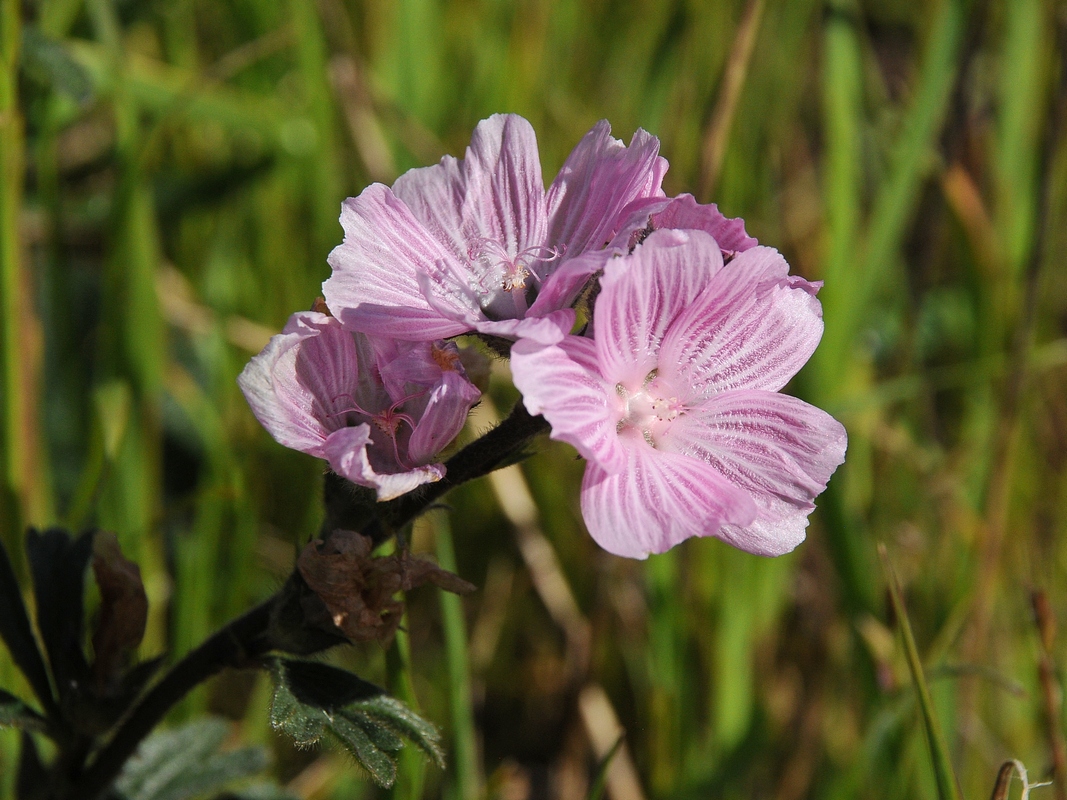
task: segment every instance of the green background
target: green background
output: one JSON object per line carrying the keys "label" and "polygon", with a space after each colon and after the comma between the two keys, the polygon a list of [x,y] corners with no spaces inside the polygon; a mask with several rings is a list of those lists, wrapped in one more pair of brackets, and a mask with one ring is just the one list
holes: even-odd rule
{"label": "green background", "polygon": [[[310,308],[342,234],[336,218],[343,197],[464,148],[478,119],[503,110],[525,115],[536,128],[547,183],[584,131],[604,117],[626,141],[638,126],[656,134],[671,165],[664,188],[717,203],[810,280],[822,280],[826,333],[817,354],[788,390],[830,411],[849,428],[849,451],[797,552],[768,561],[701,539],[639,564],[605,555],[585,534],[576,502],[582,465],[567,446],[546,446],[522,468],[541,518],[523,522],[519,488],[481,482],[461,490],[414,532],[416,549],[440,552],[449,519],[458,572],[481,590],[444,605],[430,588],[409,598],[407,671],[375,644],[335,654],[335,661],[416,698],[423,714],[441,726],[453,755],[447,772],[406,760],[394,797],[586,798],[617,720],[626,731],[625,750],[608,784],[614,798],[905,798],[938,796],[922,719],[875,548],[883,542],[896,569],[951,761],[967,797],[987,797],[1001,761],[1019,757],[1040,778],[1063,750],[1063,704],[1056,685],[1067,646],[1037,633],[1031,593],[1045,592],[1054,620],[1067,614],[1067,145],[1063,139],[1065,3],[1049,1],[594,0],[367,0],[0,0],[0,455],[0,536],[18,554],[25,524],[110,528],[140,566],[153,608],[142,655],[182,654],[226,620],[276,589],[321,518],[321,462],[278,446],[256,423],[235,384],[236,374],[294,310]],[[266,676],[225,675],[188,699],[173,722],[210,710],[235,720],[235,737],[273,747],[276,776],[305,798],[382,797],[342,754],[295,750],[269,731]],[[0,787],[11,792],[16,738],[3,735]],[[499,364],[490,397],[503,412],[516,396]],[[0,686],[22,689],[5,653],[0,656]]]}

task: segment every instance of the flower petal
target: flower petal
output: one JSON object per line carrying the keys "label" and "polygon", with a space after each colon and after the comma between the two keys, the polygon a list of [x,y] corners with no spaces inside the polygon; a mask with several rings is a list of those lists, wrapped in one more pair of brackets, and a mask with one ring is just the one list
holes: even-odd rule
{"label": "flower petal", "polygon": [[622,215],[623,220],[613,245],[625,251],[632,249],[640,237],[653,230],[666,229],[700,230],[712,235],[724,253],[732,254],[750,249],[758,244],[757,240],[746,233],[743,218],[726,218],[714,204],[698,204],[691,194],[683,194],[673,198],[655,198],[638,200],[630,204]]}
{"label": "flower petal", "polygon": [[628,147],[610,135],[610,124],[602,119],[587,133],[570,154],[547,192],[549,224],[547,244],[563,248],[568,259],[589,250],[603,248],[613,239],[621,211],[635,199],[662,195],[661,183],[667,168],[667,161],[658,155],[660,141],[640,128],[636,131]]}
{"label": "flower petal", "polygon": [[537,297],[527,313],[527,317],[546,315],[554,310],[570,306],[574,303],[581,291],[595,274],[604,268],[606,262],[613,254],[609,251],[591,251],[574,258],[565,260],[556,271],[549,275],[541,287]]}
{"label": "flower petal", "polygon": [[512,258],[530,247],[542,245],[546,231],[545,193],[535,133],[528,120],[513,114],[497,114],[477,124],[462,162],[446,155],[438,165],[409,171],[395,181],[394,191],[437,239],[447,246],[460,263],[470,262],[472,249],[486,240],[498,243]]}
{"label": "flower petal", "polygon": [[660,346],[672,323],[694,300],[722,268],[722,253],[712,237],[702,232],[658,231],[652,233],[632,254],[611,259],[606,263],[594,314],[595,332],[602,374],[614,383],[623,383],[629,388],[640,386],[649,372],[658,365]]}
{"label": "flower petal", "polygon": [[584,456],[612,473],[623,467],[624,457],[611,413],[610,401],[614,398],[614,388],[601,378],[596,362],[596,349],[593,341],[580,337],[568,336],[556,344],[546,345],[527,339],[519,340],[511,350],[511,366],[514,383],[521,393],[527,410],[534,415],[543,414],[552,426],[551,437],[571,444]]}
{"label": "flower petal", "polygon": [[842,425],[827,413],[796,398],[774,392],[747,390],[716,394],[688,414],[675,420],[661,444],[667,449],[703,460],[732,483],[750,494],[760,511],[754,525],[736,525],[723,531],[721,537],[744,550],[775,556],[793,549],[802,539],[814,498],[824,490],[832,472],[843,462],[848,437]]}
{"label": "flower petal", "polygon": [[256,418],[281,445],[322,457],[322,445],[328,434],[336,426],[331,424],[331,415],[339,411],[355,388],[354,375],[358,374],[360,364],[352,334],[346,331],[332,317],[316,312],[300,312],[292,316],[281,334],[273,336],[267,346],[247,364],[237,380]]}
{"label": "flower petal", "polygon": [[376,489],[378,501],[391,500],[423,484],[438,481],[444,476],[445,470],[442,464],[432,464],[397,473],[379,473],[372,467],[367,448],[373,444],[370,438],[370,426],[365,423],[358,426],[342,428],[329,435],[324,447],[324,456],[336,472],[354,483]]}
{"label": "flower petal", "polygon": [[640,440],[633,440],[624,447],[627,462],[621,471],[611,475],[591,461],[584,475],[581,492],[582,513],[591,536],[607,551],[632,558],[644,558],[651,553],[662,553],[684,540],[694,536],[718,535],[723,524],[749,525],[755,519],[756,508],[752,499],[708,465],[694,458],[654,449]]}
{"label": "flower petal", "polygon": [[427,403],[408,443],[408,453],[414,463],[424,463],[432,459],[453,441],[465,424],[468,413],[482,393],[458,371],[444,370],[441,375],[440,382],[433,386]]}
{"label": "flower petal", "polygon": [[452,263],[454,269],[462,270],[453,256],[412,213],[406,204],[384,185],[372,184],[357,197],[348,199],[342,204],[341,223],[345,232],[344,241],[329,254],[328,261],[334,272],[323,284],[324,295],[331,312],[347,327],[353,330],[406,339],[424,339],[443,338],[464,332],[466,328],[441,314],[427,302],[419,285],[419,274],[438,268],[438,262]]}
{"label": "flower petal", "polygon": [[775,249],[758,246],[740,254],[718,273],[707,287],[672,325],[662,344],[659,365],[660,373],[674,388],[691,387],[691,397],[706,397],[713,393],[742,388],[780,390],[810,358],[823,334],[821,307],[814,295],[818,286],[788,274],[788,265]]}

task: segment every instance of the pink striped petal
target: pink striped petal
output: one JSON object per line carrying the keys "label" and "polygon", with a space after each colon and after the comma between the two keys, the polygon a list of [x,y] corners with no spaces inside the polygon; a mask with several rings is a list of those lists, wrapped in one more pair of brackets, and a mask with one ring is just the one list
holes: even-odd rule
{"label": "pink striped petal", "polygon": [[513,114],[498,114],[480,122],[476,127],[463,161],[446,155],[438,165],[408,171],[395,182],[394,191],[438,241],[445,245],[458,263],[467,264],[491,241],[512,257],[543,243],[547,228],[544,186],[535,134],[528,120]]}
{"label": "pink striped petal", "polygon": [[660,231],[652,233],[631,255],[610,259],[606,264],[594,315],[596,336],[602,374],[630,389],[639,387],[661,359],[659,354],[660,347],[672,323],[693,301],[723,267],[720,249],[710,236],[702,232]]}
{"label": "pink striped petal", "polygon": [[547,200],[549,221],[548,244],[564,247],[567,257],[575,257],[588,250],[602,249],[614,238],[616,225],[623,209],[635,199],[662,195],[661,183],[667,168],[666,160],[658,156],[659,140],[641,129],[636,131],[628,147],[610,135],[610,125],[602,119],[583,138],[570,154],[548,191]]}
{"label": "pink striped petal", "polygon": [[421,485],[439,480],[446,474],[443,465],[437,464],[416,467],[410,470],[392,473],[377,472],[371,462],[369,448],[374,444],[370,437],[370,426],[365,423],[358,426],[342,428],[329,435],[324,448],[324,455],[333,470],[354,483],[376,489],[378,501],[391,500]]}
{"label": "pink striped petal", "polygon": [[644,559],[649,553],[662,553],[690,537],[719,535],[723,524],[749,525],[755,519],[756,505],[747,494],[729,483],[720,473],[699,460],[654,449],[640,439],[627,442],[625,467],[613,475],[591,461],[587,467],[581,488],[581,506],[584,519],[591,535],[603,548],[618,555]]}
{"label": "pink striped petal", "polygon": [[526,409],[533,415],[543,414],[552,426],[551,437],[571,444],[584,456],[610,472],[623,468],[624,458],[611,413],[611,403],[615,397],[614,388],[601,377],[597,367],[595,344],[590,340],[569,335],[557,344],[545,345],[529,339],[519,340],[511,350],[511,367],[514,384],[522,394]]}
{"label": "pink striped petal", "polygon": [[408,444],[408,451],[411,461],[417,464],[427,462],[443,450],[459,433],[465,424],[469,410],[480,397],[480,391],[457,371],[446,370],[441,373],[438,383],[433,386],[422,414],[415,427]]}
{"label": "pink striped petal", "polygon": [[704,397],[716,392],[742,388],[780,390],[808,360],[818,344],[823,330],[820,304],[814,295],[818,286],[788,274],[788,265],[775,249],[758,246],[739,255],[718,273],[700,295],[674,322],[662,342],[659,364],[661,376],[673,387],[691,386],[691,398]]}
{"label": "pink striped petal", "polygon": [[256,417],[273,438],[282,445],[321,457],[323,444],[331,428],[325,423],[329,415],[340,410],[354,387],[354,377],[359,371],[360,365],[353,337],[332,318],[317,312],[300,312],[292,316],[281,334],[273,336],[262,352],[251,359],[238,378],[238,383]]}
{"label": "pink striped petal", "polygon": [[438,262],[455,263],[455,257],[425,227],[390,189],[380,184],[372,184],[359,197],[347,199],[342,206],[341,222],[345,232],[344,241],[329,254],[328,261],[334,272],[322,285],[326,303],[346,327],[362,332],[407,339],[434,339],[456,335],[467,330],[432,307],[424,297],[419,285],[419,275],[434,268]]}
{"label": "pink striped petal", "polygon": [[750,494],[759,510],[755,526],[738,525],[725,531],[722,537],[744,550],[773,556],[793,549],[803,538],[807,515],[814,509],[813,499],[824,490],[832,472],[843,462],[848,437],[843,426],[827,413],[796,398],[770,391],[744,390],[713,395],[697,408],[675,420],[662,441],[662,447],[706,462],[730,482]]}

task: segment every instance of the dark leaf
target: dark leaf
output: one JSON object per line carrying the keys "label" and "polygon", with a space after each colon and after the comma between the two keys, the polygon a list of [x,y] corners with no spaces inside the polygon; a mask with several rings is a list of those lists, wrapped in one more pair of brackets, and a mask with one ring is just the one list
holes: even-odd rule
{"label": "dark leaf", "polygon": [[219,752],[230,726],[220,720],[206,718],[177,729],[156,734],[144,742],[134,759],[129,762],[117,784],[118,791],[128,800],[185,800],[223,791],[228,784],[262,772],[268,762],[266,751],[258,746]]}
{"label": "dark leaf", "polygon": [[433,760],[439,768],[445,769],[445,756],[441,741],[440,733],[434,725],[422,718],[400,701],[390,696],[383,695],[355,704],[352,708],[364,714],[374,722],[382,725],[408,739]]}
{"label": "dark leaf", "polygon": [[275,784],[265,783],[257,783],[243,788],[236,792],[230,791],[218,796],[215,800],[300,800],[297,796],[287,791],[283,788]]}
{"label": "dark leaf", "polygon": [[343,745],[379,785],[390,787],[396,779],[395,753],[400,751],[406,737],[443,768],[444,756],[438,730],[397,700],[384,694],[381,689],[341,670],[321,664],[275,659],[271,665],[275,688],[271,719],[274,727],[290,736],[300,746],[313,746],[327,733]]}
{"label": "dark leaf", "polygon": [[16,783],[16,797],[20,800],[47,800],[50,794],[49,787],[49,777],[40,759],[34,740],[25,730],[21,735],[19,767]]}
{"label": "dark leaf", "polygon": [[0,689],[0,728],[13,727],[29,731],[48,732],[48,723],[39,713],[27,705],[20,698]]}
{"label": "dark leaf", "polygon": [[56,707],[46,667],[32,630],[12,566],[5,548],[0,543],[0,636],[7,646],[13,660],[25,676],[49,715],[56,716]]}
{"label": "dark leaf", "polygon": [[364,700],[384,694],[384,690],[347,671],[316,662],[287,660],[279,659],[279,669],[283,671],[285,682],[299,702],[329,711],[341,708],[355,702]]}
{"label": "dark leaf", "polygon": [[388,788],[394,784],[396,777],[396,764],[393,757],[379,748],[361,725],[356,721],[340,716],[329,725],[330,733],[350,752],[378,785]]}
{"label": "dark leaf", "polygon": [[65,529],[51,528],[42,533],[32,528],[27,533],[27,551],[32,572],[37,610],[37,623],[52,669],[61,705],[65,707],[76,703],[89,677],[89,669],[84,652],[84,580],[92,550],[94,531],[88,531],[73,540]]}

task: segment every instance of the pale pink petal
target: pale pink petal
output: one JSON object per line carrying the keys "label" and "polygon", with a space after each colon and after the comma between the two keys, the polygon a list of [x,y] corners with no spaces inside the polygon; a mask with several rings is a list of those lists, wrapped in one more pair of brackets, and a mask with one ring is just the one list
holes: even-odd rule
{"label": "pale pink petal", "polygon": [[540,316],[528,316],[522,319],[493,321],[489,320],[478,321],[473,327],[481,333],[511,339],[524,338],[547,344],[558,342],[571,331],[575,320],[575,311],[571,308],[565,308]]}
{"label": "pale pink petal", "polygon": [[544,185],[535,134],[528,120],[513,114],[497,114],[479,123],[475,130],[464,161],[466,188],[463,210],[465,229],[469,243],[478,238],[489,238],[500,243],[509,254],[516,255],[529,248],[543,244],[547,228]]}
{"label": "pale pink petal", "polygon": [[552,426],[551,437],[571,444],[585,457],[600,464],[609,471],[615,471],[623,467],[624,457],[615,428],[611,405],[615,399],[614,386],[604,381],[597,368],[595,344],[591,340],[569,336],[556,344],[544,345],[528,339],[521,340],[512,347],[511,367],[514,384],[522,394],[525,406],[532,415],[543,414]]}
{"label": "pale pink petal", "polygon": [[423,484],[440,480],[446,474],[443,465],[431,464],[397,472],[379,472],[372,466],[369,449],[372,444],[370,437],[370,426],[365,424],[343,428],[329,435],[324,448],[324,455],[334,471],[356,484],[377,489],[377,500],[382,501],[393,499]]}
{"label": "pale pink petal", "polygon": [[710,236],[702,232],[659,231],[651,234],[632,254],[610,259],[606,265],[594,314],[596,335],[602,375],[631,389],[640,386],[659,361],[660,346],[673,320],[685,310],[723,267],[720,249]]}
{"label": "pale pink petal", "polygon": [[334,272],[322,285],[325,299],[333,314],[348,328],[378,335],[410,339],[445,338],[467,330],[437,311],[427,302],[419,285],[419,274],[432,269],[439,261],[456,261],[440,242],[412,214],[410,210],[388,187],[373,183],[358,198],[350,198],[342,204],[341,222],[345,232],[344,242],[330,253],[328,260]]}
{"label": "pale pink petal", "polygon": [[624,469],[612,475],[590,461],[584,476],[581,491],[582,513],[590,533],[600,546],[614,554],[635,558],[644,558],[651,553],[662,553],[689,537],[718,535],[724,524],[748,525],[755,519],[756,507],[751,498],[706,464],[693,458],[656,450],[639,439],[630,441],[624,449],[627,457]]}
{"label": "pale pink petal", "polygon": [[437,165],[412,169],[400,176],[393,185],[392,191],[410,210],[412,214],[439,243],[443,245],[456,262],[465,263],[468,259],[468,244],[463,232],[464,222],[464,197],[466,192],[464,162],[446,154]]}
{"label": "pale pink petal", "polygon": [[748,390],[725,392],[708,398],[703,404],[675,420],[660,443],[664,448],[708,463],[731,483],[750,494],[758,508],[757,526],[738,524],[722,533],[723,538],[747,551],[775,555],[790,551],[802,540],[807,516],[814,507],[813,499],[824,490],[832,472],[843,462],[848,437],[842,425],[823,411],[793,397],[769,391]]}
{"label": "pale pink petal", "polygon": [[429,461],[447,447],[459,433],[465,424],[469,410],[479,399],[481,392],[459,372],[448,370],[442,372],[439,382],[431,388],[427,402],[408,443],[408,451],[411,461],[417,464]]}
{"label": "pale pink petal", "polygon": [[622,212],[621,219],[613,246],[625,252],[631,249],[645,236],[653,230],[668,229],[700,230],[712,235],[724,253],[731,254],[750,249],[758,244],[757,240],[746,233],[743,218],[726,218],[714,204],[698,204],[691,194],[683,194],[673,198],[644,198],[633,202]]}
{"label": "pale pink petal", "polygon": [[552,246],[565,248],[564,253],[569,259],[589,250],[604,248],[614,237],[621,211],[635,199],[663,195],[660,186],[667,167],[666,160],[658,156],[659,140],[641,129],[636,131],[628,147],[610,135],[610,125],[602,119],[587,133],[568,157],[547,194],[549,223],[548,242]]}
{"label": "pale pink petal", "polygon": [[721,270],[704,290],[674,322],[662,343],[659,362],[660,375],[674,388],[690,387],[692,398],[732,389],[781,389],[811,357],[822,335],[821,307],[814,295],[817,287],[797,277],[788,275],[788,265],[775,249],[758,246],[740,254]]}
{"label": "pale pink petal", "polygon": [[554,272],[550,274],[542,285],[536,299],[529,309],[528,316],[542,316],[556,309],[564,308],[573,304],[582,290],[596,274],[604,268],[606,262],[612,255],[610,250],[588,252],[575,258],[567,259]]}
{"label": "pale pink petal", "polygon": [[354,386],[353,376],[357,374],[360,366],[353,337],[329,316],[315,312],[300,312],[292,316],[281,334],[275,335],[261,353],[251,359],[238,378],[238,383],[256,417],[268,432],[282,445],[318,456],[327,435],[335,426],[330,424],[330,416],[344,407]]}

